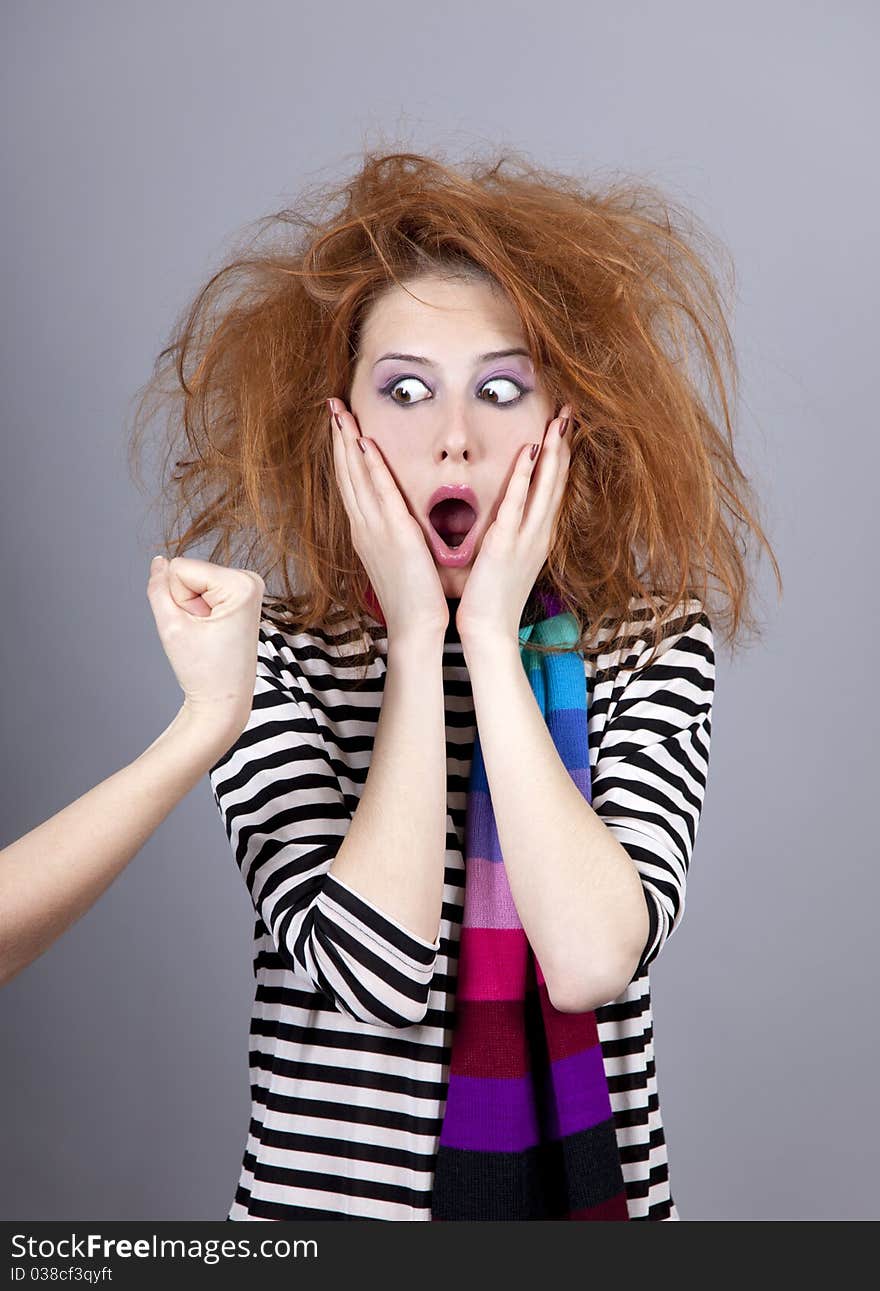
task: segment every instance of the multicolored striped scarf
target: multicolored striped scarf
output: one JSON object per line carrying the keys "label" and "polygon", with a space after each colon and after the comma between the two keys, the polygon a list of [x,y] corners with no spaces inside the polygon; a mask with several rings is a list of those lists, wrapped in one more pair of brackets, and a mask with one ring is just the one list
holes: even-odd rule
{"label": "multicolored striped scarf", "polygon": [[[551,1005],[544,977],[515,909],[502,858],[478,732],[473,751],[466,815],[465,895],[447,1100],[435,1165],[432,1199],[432,1220],[628,1220],[625,1188],[595,1013],[561,1013]],[[543,608],[550,616],[519,629],[520,654],[532,689],[562,761],[584,797],[591,802],[586,679],[582,654],[574,649],[578,633],[576,618],[547,598]],[[571,647],[563,654],[541,654],[528,650],[527,642]]]}
{"label": "multicolored striped scarf", "polygon": [[[505,870],[477,731],[470,774],[465,827],[465,889],[447,1098],[436,1157],[432,1195],[432,1220],[625,1220],[629,1218],[624,1180],[595,1012],[562,1013],[551,1005],[544,977],[518,916]],[[584,797],[591,802],[586,679],[582,655],[577,649],[577,620],[555,598],[540,597],[546,618],[519,629],[520,655],[532,689],[562,761]],[[566,652],[545,655],[528,649],[527,641],[570,647]]]}

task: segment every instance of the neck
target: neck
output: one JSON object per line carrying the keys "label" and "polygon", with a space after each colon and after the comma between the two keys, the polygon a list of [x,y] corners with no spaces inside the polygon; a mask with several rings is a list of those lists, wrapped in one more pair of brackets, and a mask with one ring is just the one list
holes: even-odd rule
{"label": "neck", "polygon": [[451,641],[458,642],[460,639],[456,623],[456,612],[461,599],[461,596],[445,596],[449,611],[449,621],[446,630],[444,640],[447,642]]}

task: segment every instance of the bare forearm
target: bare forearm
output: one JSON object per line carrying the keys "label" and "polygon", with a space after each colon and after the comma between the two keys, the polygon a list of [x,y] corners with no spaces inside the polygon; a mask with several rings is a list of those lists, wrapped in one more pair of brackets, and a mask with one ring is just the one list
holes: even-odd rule
{"label": "bare forearm", "polygon": [[561,760],[527,678],[515,639],[463,644],[474,696],[475,713],[502,853],[515,907],[541,967],[555,1006],[570,1010],[592,1008],[613,998],[629,967],[634,965],[648,935],[648,915],[640,877],[628,854],[582,795]]}
{"label": "bare forearm", "polygon": [[159,737],[140,756],[0,852],[0,985],[4,984],[45,950],[94,904],[177,804],[191,790],[235,739],[236,732],[210,727],[183,708]]}
{"label": "bare forearm", "polygon": [[442,665],[443,638],[434,634],[406,640],[389,639],[385,686],[368,775],[360,801],[345,838],[329,871],[411,932],[430,941],[436,940],[441,916],[446,832],[446,780],[445,717]]}

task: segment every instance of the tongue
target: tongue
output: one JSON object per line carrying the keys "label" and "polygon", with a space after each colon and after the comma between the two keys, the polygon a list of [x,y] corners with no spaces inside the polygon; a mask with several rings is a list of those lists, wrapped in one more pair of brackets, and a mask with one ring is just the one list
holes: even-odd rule
{"label": "tongue", "polygon": [[439,533],[450,536],[466,534],[472,526],[476,517],[473,509],[468,503],[455,499],[439,503],[432,510],[430,519]]}

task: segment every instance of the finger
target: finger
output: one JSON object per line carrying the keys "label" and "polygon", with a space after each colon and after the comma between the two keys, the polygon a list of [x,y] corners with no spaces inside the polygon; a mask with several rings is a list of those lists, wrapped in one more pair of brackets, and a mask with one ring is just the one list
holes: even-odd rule
{"label": "finger", "polygon": [[233,578],[224,577],[218,573],[218,567],[210,562],[195,558],[177,556],[166,565],[167,589],[176,606],[202,616],[204,606],[209,614],[212,606],[221,604],[231,598],[236,571],[226,570]]}
{"label": "finger", "polygon": [[[531,456],[532,446],[526,444],[521,451],[497,517],[501,531],[507,534],[518,534],[523,524],[524,511],[528,500],[530,516],[544,513],[548,508],[559,455],[558,445],[553,442],[554,435],[559,440],[558,431],[564,417],[570,413],[570,406],[566,405],[546,430],[533,461]],[[548,435],[550,446],[548,463],[541,463],[547,452]],[[535,499],[531,500],[530,488],[537,492]]]}
{"label": "finger", "polygon": [[[363,519],[369,526],[375,526],[381,518],[378,501],[372,481],[371,473],[366,464],[365,458],[371,447],[362,437],[354,415],[347,410],[341,400],[337,398],[334,402],[342,425],[341,433],[346,445],[346,456],[351,486]],[[363,444],[363,450],[359,444],[359,439]]]}
{"label": "finger", "polygon": [[559,433],[571,413],[571,405],[565,405],[549,425],[546,430],[541,451],[537,457],[521,523],[521,527],[531,535],[545,523],[555,511],[563,489],[570,454],[567,439]]}
{"label": "finger", "polygon": [[[207,617],[212,613],[211,607],[199,593],[194,594],[188,589],[182,597],[180,592],[175,596],[171,590],[170,563],[163,558],[154,559],[151,567],[147,593],[157,626],[163,626],[172,622],[182,610],[194,617]],[[180,587],[180,578],[176,582]]]}
{"label": "finger", "polygon": [[363,457],[364,464],[369,476],[377,503],[387,521],[401,523],[406,515],[410,514],[408,506],[394,477],[378,446],[371,440],[365,440],[366,451]]}
{"label": "finger", "polygon": [[364,524],[364,519],[351,478],[350,457],[347,440],[337,424],[335,415],[331,413],[330,418],[335,471],[338,485],[351,522],[355,524]]}
{"label": "finger", "polygon": [[507,536],[515,536],[519,532],[524,508],[535,465],[531,457],[532,445],[526,443],[521,450],[517,459],[503,499],[500,505],[494,522],[498,532]]}
{"label": "finger", "polygon": [[265,586],[261,577],[255,573],[221,565],[197,558],[176,556],[165,567],[168,593],[175,606],[200,616],[214,609],[228,605],[235,607],[251,597],[262,597]]}

